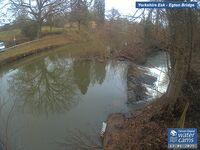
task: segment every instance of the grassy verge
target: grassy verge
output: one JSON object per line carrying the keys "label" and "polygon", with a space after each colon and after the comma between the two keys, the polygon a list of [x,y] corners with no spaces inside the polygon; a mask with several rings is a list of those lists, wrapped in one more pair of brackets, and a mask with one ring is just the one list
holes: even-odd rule
{"label": "grassy verge", "polygon": [[[12,42],[13,42],[13,38],[15,37],[17,41],[18,40],[25,39],[26,37],[25,38],[23,34],[22,34],[20,29],[11,29],[4,31],[0,31],[0,41],[9,42],[7,43]],[[51,30],[49,26],[43,26],[42,28],[42,32],[43,34],[58,33],[62,33],[64,30],[64,28],[52,27],[52,28]]]}
{"label": "grassy verge", "polygon": [[9,42],[9,41],[13,41],[14,36],[17,38],[21,36],[21,31],[18,29],[13,29],[11,30],[5,31],[1,31],[0,34],[0,41]]}
{"label": "grassy verge", "polygon": [[98,39],[93,39],[95,40],[83,41],[78,42],[74,43],[71,43],[63,46],[56,49],[57,53],[59,51],[65,53],[67,51],[69,55],[78,58],[97,58],[95,57],[101,58],[103,59],[106,55],[106,49],[104,43],[102,43],[102,41]]}
{"label": "grassy verge", "polygon": [[[48,51],[43,52],[39,54],[36,53],[30,56],[31,57],[26,57],[17,61],[17,63],[13,62],[15,63],[8,64],[9,66],[5,65],[5,68],[0,70],[5,71],[5,69],[9,68],[18,68],[21,66],[27,65],[32,63],[35,61],[39,60],[48,56],[56,56],[68,58],[72,58],[70,57],[76,58],[76,62],[78,60],[90,60],[95,59],[101,62],[105,60],[105,56],[104,45],[103,45],[100,43],[96,43],[96,41],[92,41],[84,42],[82,41],[78,43],[75,43],[74,41],[72,42],[67,44],[59,47],[58,48],[54,48]],[[95,45],[98,48],[94,48]],[[3,68],[4,66],[0,67]],[[96,45],[97,44],[99,45]]]}
{"label": "grassy verge", "polygon": [[50,49],[57,52],[60,51],[64,51],[63,55],[66,51],[72,56],[82,58],[86,58],[97,57],[103,59],[104,59],[106,55],[105,49],[105,44],[102,39],[98,34],[90,32],[84,30],[82,31],[69,31],[62,34],[50,35],[44,37],[38,40],[36,40],[18,45],[19,46],[12,47],[1,53],[0,54],[0,65],[15,61],[30,55],[37,54],[38,52],[50,50]]}
{"label": "grassy verge", "polygon": [[38,40],[33,41],[31,42],[25,43],[15,47],[10,48],[5,51],[1,53],[0,54],[0,64],[5,64],[5,63],[13,61],[18,59],[19,58],[36,53],[40,51],[42,51],[46,49],[55,47],[67,44],[71,41],[66,37],[68,36],[64,35],[50,35],[52,36],[47,36]]}
{"label": "grassy verge", "polygon": [[64,28],[52,27],[51,29],[50,26],[43,26],[42,29],[42,33],[58,33],[58,32],[62,33],[64,30]]}

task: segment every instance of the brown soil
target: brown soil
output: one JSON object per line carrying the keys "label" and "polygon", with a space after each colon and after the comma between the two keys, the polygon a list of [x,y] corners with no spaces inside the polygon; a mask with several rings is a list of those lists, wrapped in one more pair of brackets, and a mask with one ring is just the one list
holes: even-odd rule
{"label": "brown soil", "polygon": [[[151,121],[152,115],[155,112],[156,108],[152,106],[154,105],[150,105],[145,107],[144,111],[140,111],[136,112],[133,114],[128,118],[126,117],[122,114],[115,114],[111,115],[108,119],[108,124],[104,140],[104,149],[107,150],[128,150],[149,149],[158,149],[158,145],[159,143],[159,145],[163,144],[164,149],[166,146],[167,127],[163,120],[159,123],[155,122],[156,121]],[[119,120],[116,118],[120,118]],[[161,149],[160,145],[159,148],[160,149]]]}
{"label": "brown soil", "polygon": [[[136,112],[129,117],[125,117],[125,115],[121,114],[113,114],[108,117],[107,127],[103,144],[105,150],[163,150],[167,149],[167,128],[173,128],[177,127],[177,123],[181,115],[182,110],[184,109],[184,104],[180,105],[180,100],[177,102],[176,106],[180,106],[172,112],[169,112],[167,108],[162,106],[162,101],[164,100],[164,96],[162,98],[153,102],[145,107],[143,111]],[[199,112],[192,112],[193,108],[190,108],[188,111],[185,124],[185,127],[197,128],[200,129],[200,125],[198,121],[199,116]],[[196,114],[196,116],[193,115]]]}

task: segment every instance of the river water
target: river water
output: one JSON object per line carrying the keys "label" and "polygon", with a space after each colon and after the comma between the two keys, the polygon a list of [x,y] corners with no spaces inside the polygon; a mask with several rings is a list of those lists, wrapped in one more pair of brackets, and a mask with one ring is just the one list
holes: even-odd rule
{"label": "river water", "polygon": [[[96,146],[101,146],[99,138],[102,122],[105,121],[109,114],[120,112],[126,113],[141,107],[140,104],[127,105],[127,75],[128,63],[120,61],[110,61],[102,63],[95,60],[83,61],[71,57],[65,52],[55,52],[45,55],[33,56],[6,66],[0,69],[0,139],[8,149],[15,150],[49,150],[80,149],[89,145]],[[144,67],[152,74],[157,72],[156,69],[147,65],[155,62],[157,68],[164,67],[160,60],[156,63],[154,58],[160,59],[162,53],[149,59]],[[157,81],[154,86],[160,84]]]}
{"label": "river water", "polygon": [[154,54],[148,57],[147,61],[143,67],[147,72],[147,74],[156,78],[156,81],[152,84],[154,85],[145,85],[145,86],[147,89],[148,100],[151,100],[159,97],[166,92],[169,83],[168,68],[171,65],[167,63],[170,62],[166,59],[169,59],[169,54],[168,56],[167,52],[161,51],[158,52],[155,53],[157,54]]}

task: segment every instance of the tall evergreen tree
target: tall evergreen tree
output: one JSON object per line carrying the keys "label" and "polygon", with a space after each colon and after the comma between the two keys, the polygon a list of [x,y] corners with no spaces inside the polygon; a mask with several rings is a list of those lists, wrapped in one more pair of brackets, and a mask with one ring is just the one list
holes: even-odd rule
{"label": "tall evergreen tree", "polygon": [[76,21],[78,24],[79,31],[80,29],[81,24],[86,24],[88,19],[88,13],[89,13],[88,9],[88,5],[89,5],[87,1],[88,0],[71,0],[71,21]]}
{"label": "tall evergreen tree", "polygon": [[100,23],[104,23],[105,15],[105,0],[94,0],[94,8],[96,19],[97,22]]}

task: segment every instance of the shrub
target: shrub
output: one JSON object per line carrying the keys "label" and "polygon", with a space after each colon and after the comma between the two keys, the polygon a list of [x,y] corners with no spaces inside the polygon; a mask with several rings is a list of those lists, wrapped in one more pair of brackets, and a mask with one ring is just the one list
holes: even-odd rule
{"label": "shrub", "polygon": [[34,39],[37,35],[38,30],[37,26],[38,25],[34,22],[28,21],[30,22],[26,22],[21,28],[21,33],[25,36],[31,39]]}

